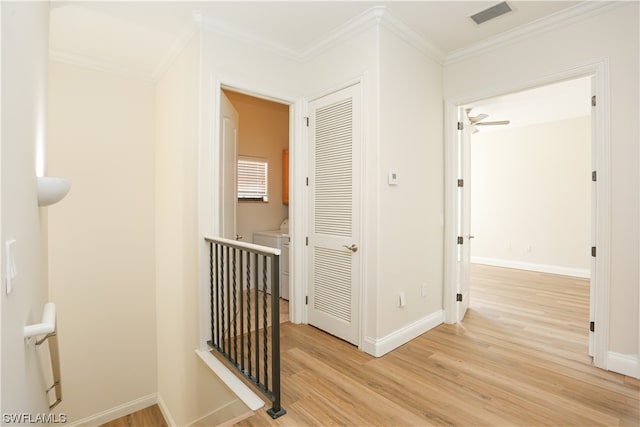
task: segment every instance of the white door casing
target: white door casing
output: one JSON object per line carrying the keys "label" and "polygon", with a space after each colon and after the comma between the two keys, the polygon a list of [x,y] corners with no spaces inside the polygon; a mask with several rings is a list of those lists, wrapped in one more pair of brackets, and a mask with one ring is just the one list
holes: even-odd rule
{"label": "white door casing", "polygon": [[597,107],[592,109],[592,146],[594,171],[597,171],[597,180],[594,184],[592,205],[593,213],[592,220],[593,244],[597,250],[597,256],[593,258],[592,270],[590,316],[595,325],[595,332],[590,333],[590,350],[595,366],[607,369],[608,353],[610,298],[609,299],[611,261],[610,256],[611,239],[610,188],[611,183],[610,140],[609,58],[603,58],[537,79],[488,90],[484,88],[478,93],[463,96],[445,101],[445,129],[446,151],[445,174],[445,277],[444,295],[445,317],[447,323],[457,322],[458,307],[455,301],[458,287],[457,278],[458,267],[456,241],[459,210],[456,185],[458,169],[458,135],[456,128],[459,107],[481,100],[581,77],[592,76],[592,92],[597,95]]}
{"label": "white door casing", "polygon": [[309,160],[309,198],[310,204],[309,227],[309,256],[308,323],[353,344],[358,344],[359,336],[360,261],[361,255],[359,230],[360,226],[361,128],[361,100],[360,85],[356,84],[313,101],[309,106]]}
{"label": "white door casing", "polygon": [[220,107],[220,144],[222,164],[222,178],[220,182],[220,193],[222,197],[220,228],[223,238],[232,239],[236,239],[236,219],[237,197],[236,169],[237,167],[237,141],[238,135],[239,115],[226,95],[221,90]]}
{"label": "white door casing", "polygon": [[473,237],[470,230],[471,216],[471,181],[470,177],[471,159],[470,141],[471,137],[471,125],[464,109],[461,106],[458,110],[458,123],[462,125],[458,127],[458,181],[457,194],[459,211],[457,225],[458,232],[457,237],[457,270],[456,274],[457,286],[457,312],[456,317],[458,322],[463,320],[470,303],[470,269],[471,241]]}

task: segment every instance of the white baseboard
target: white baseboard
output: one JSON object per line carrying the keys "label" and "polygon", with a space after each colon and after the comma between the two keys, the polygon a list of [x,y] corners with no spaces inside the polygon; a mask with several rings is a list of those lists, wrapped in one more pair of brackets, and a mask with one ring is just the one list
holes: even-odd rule
{"label": "white baseboard", "polygon": [[622,374],[631,377],[640,379],[640,361],[637,354],[624,354],[613,352],[607,352],[607,370]]}
{"label": "white baseboard", "polygon": [[196,350],[197,354],[202,360],[229,388],[240,399],[253,411],[255,411],[262,408],[266,403],[241,380],[233,373],[220,361],[208,351]]}
{"label": "white baseboard", "polygon": [[551,265],[530,263],[526,262],[504,259],[498,259],[494,258],[471,256],[471,262],[474,263],[509,268],[531,271],[562,275],[589,279],[591,277],[591,273],[589,269],[581,269]]}
{"label": "white baseboard", "polygon": [[435,327],[443,323],[445,319],[444,311],[440,310],[401,328],[381,338],[365,337],[362,350],[375,357],[380,357],[417,337]]}
{"label": "white baseboard", "polygon": [[162,398],[162,396],[158,393],[157,399],[157,403],[162,414],[168,426],[177,426],[177,424],[173,418],[166,404]]}
{"label": "white baseboard", "polygon": [[98,426],[143,409],[158,403],[158,395],[154,393],[117,406],[94,415],[90,416],[69,424],[67,424],[67,427],[77,427],[81,426],[85,427]]}

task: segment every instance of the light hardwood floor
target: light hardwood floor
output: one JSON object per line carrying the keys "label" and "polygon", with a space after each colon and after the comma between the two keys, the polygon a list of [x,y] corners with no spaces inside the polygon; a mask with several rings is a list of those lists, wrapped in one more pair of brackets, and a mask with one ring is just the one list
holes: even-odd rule
{"label": "light hardwood floor", "polygon": [[[282,324],[283,405],[289,413],[274,422],[263,409],[236,426],[316,426],[337,425],[360,426],[426,426],[430,425],[491,426],[640,426],[640,381],[592,367],[587,353],[588,281],[568,277],[473,265],[471,307],[462,325],[442,325],[381,358],[370,357],[355,348],[312,327],[287,323]],[[158,408],[155,406],[107,424],[106,427],[146,426],[162,427],[166,425]]]}
{"label": "light hardwood floor", "polygon": [[312,327],[287,323],[282,325],[283,404],[288,414],[274,421],[262,410],[236,425],[241,426],[409,425],[510,426],[638,426],[640,422],[640,381],[592,367],[587,352],[588,300],[588,283],[580,279],[473,265],[472,304],[463,324],[441,325],[381,358],[370,357],[350,345]]}
{"label": "light hardwood floor", "polygon": [[167,424],[157,404],[117,419],[105,424],[99,427],[167,427]]}

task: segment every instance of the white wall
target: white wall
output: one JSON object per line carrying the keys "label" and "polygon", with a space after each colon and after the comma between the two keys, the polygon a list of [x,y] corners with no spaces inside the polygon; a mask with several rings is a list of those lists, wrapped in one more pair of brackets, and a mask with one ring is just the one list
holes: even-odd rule
{"label": "white wall", "polygon": [[64,399],[58,410],[67,414],[70,423],[146,397],[153,403],[156,391],[156,346],[154,200],[154,85],[150,83],[51,61],[49,67],[49,173],[55,176],[63,176],[73,181],[70,193],[62,202],[49,208],[49,288],[51,299],[57,303]]}
{"label": "white wall", "polygon": [[[471,229],[475,237],[472,243],[472,261],[590,278],[591,214],[591,121],[589,116],[480,133],[471,135]],[[587,92],[585,102],[590,98]]]}
{"label": "white wall", "polygon": [[[380,148],[377,164],[379,173],[375,185],[378,196],[379,225],[366,231],[371,235],[377,236],[378,260],[368,268],[378,268],[379,280],[378,288],[379,302],[376,318],[378,339],[405,329],[416,322],[423,325],[419,330],[423,332],[440,323],[443,319],[438,315],[428,320],[443,309],[443,290],[443,188],[442,77],[441,66],[392,32],[383,27],[380,40]],[[397,172],[398,185],[388,185],[387,176],[390,171]],[[398,307],[399,292],[406,293],[406,307]],[[426,285],[426,294],[422,296],[422,285]]]}
{"label": "white wall", "polygon": [[444,93],[446,99],[454,99],[475,94],[486,93],[492,88],[497,89],[520,85],[529,81],[535,81],[560,72],[565,72],[601,58],[608,58],[609,63],[611,168],[611,258],[609,350],[618,354],[638,356],[638,294],[639,272],[636,264],[639,251],[638,227],[639,205],[638,194],[638,127],[628,125],[636,122],[639,115],[638,94],[639,57],[638,2],[621,3],[608,12],[571,23],[458,62],[446,66],[444,72]]}
{"label": "white wall", "polygon": [[[44,305],[47,300],[46,255],[46,209],[38,209],[36,191],[36,144],[43,145],[46,131],[46,92],[48,36],[48,2],[2,2],[2,59],[1,197],[2,217],[0,242],[2,247],[0,304],[1,322],[1,389],[0,414],[30,413],[34,415],[48,412],[47,396],[44,391],[50,385],[45,383],[33,340],[25,341],[23,337],[23,326],[40,322]],[[6,278],[4,244],[8,239],[15,239],[15,258],[18,275],[14,283],[14,291],[8,296],[5,291]]]}

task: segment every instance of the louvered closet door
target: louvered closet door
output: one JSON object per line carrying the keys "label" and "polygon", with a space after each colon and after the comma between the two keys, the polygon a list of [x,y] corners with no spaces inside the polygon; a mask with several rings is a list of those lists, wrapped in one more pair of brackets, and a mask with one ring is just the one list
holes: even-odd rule
{"label": "louvered closet door", "polygon": [[355,85],[310,103],[310,156],[311,160],[309,181],[311,205],[309,246],[311,265],[308,310],[309,323],[338,337],[357,345],[358,335],[360,281],[359,266],[361,252],[359,231],[360,227],[360,199],[361,106],[360,85]]}

